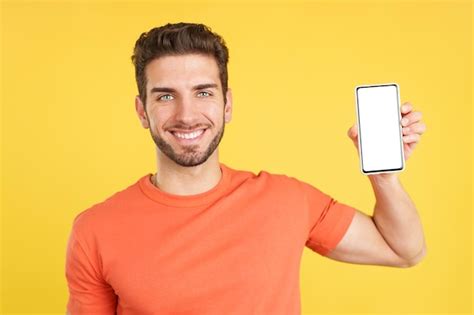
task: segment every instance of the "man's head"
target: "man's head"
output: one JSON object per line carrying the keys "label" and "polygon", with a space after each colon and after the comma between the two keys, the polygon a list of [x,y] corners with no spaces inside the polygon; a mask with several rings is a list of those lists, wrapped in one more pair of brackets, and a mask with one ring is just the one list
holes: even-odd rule
{"label": "man's head", "polygon": [[227,88],[227,70],[228,52],[222,39],[203,25],[179,23],[155,28],[141,35],[137,41],[132,58],[134,64],[139,94],[135,99],[136,109],[143,127],[148,128],[156,145],[165,156],[179,165],[189,167],[203,164],[216,151],[224,132],[224,125],[231,120],[232,99],[231,90]]}

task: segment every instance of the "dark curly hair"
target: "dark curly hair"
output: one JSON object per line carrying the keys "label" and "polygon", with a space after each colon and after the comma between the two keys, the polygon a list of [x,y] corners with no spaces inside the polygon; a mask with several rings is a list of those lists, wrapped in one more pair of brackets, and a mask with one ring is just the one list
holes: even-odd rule
{"label": "dark curly hair", "polygon": [[225,42],[221,36],[212,32],[210,28],[204,24],[186,23],[165,24],[167,25],[151,29],[147,32],[141,34],[134,47],[134,53],[131,58],[135,68],[135,75],[140,98],[145,107],[147,97],[146,88],[147,80],[145,74],[145,67],[153,60],[163,56],[174,55],[180,55],[194,53],[209,55],[214,57],[217,63],[219,70],[219,74],[224,96],[224,103],[226,103],[226,94],[228,87],[228,80],[227,65],[229,57],[228,51]]}

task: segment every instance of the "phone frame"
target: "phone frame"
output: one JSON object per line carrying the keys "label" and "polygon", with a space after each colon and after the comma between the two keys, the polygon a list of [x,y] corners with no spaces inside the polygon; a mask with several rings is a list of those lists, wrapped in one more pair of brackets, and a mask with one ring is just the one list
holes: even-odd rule
{"label": "phone frame", "polygon": [[[356,114],[358,130],[358,135],[359,159],[360,171],[365,175],[371,175],[383,173],[394,173],[403,171],[405,168],[405,162],[404,147],[402,129],[401,122],[400,99],[400,93],[399,84],[392,82],[388,83],[360,85],[355,87],[355,100]],[[362,152],[361,139],[361,132],[359,112],[358,89],[365,88],[385,86],[392,86],[392,85],[396,87],[397,93],[398,120],[399,124],[400,145],[400,149],[402,160],[402,164],[401,168],[380,170],[366,171],[363,168]]]}

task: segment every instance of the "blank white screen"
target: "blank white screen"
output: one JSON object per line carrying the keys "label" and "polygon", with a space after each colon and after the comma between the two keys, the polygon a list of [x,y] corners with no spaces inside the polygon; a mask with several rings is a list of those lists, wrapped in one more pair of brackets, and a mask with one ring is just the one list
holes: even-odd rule
{"label": "blank white screen", "polygon": [[362,167],[365,172],[400,169],[402,168],[402,141],[400,133],[398,94],[396,85],[385,85],[387,86],[363,87],[357,89],[357,97],[360,133]]}

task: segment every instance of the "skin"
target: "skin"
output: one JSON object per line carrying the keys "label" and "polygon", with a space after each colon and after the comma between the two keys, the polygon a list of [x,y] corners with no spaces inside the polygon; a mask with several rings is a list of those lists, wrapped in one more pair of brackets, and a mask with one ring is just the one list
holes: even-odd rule
{"label": "skin", "polygon": [[[143,127],[150,130],[151,136],[156,145],[157,171],[154,177],[154,184],[162,190],[169,193],[179,195],[191,195],[205,192],[217,185],[222,176],[219,164],[218,151],[218,146],[224,134],[225,125],[231,121],[232,111],[232,95],[230,87],[226,93],[227,103],[224,105],[224,97],[217,64],[212,56],[197,54],[187,54],[176,56],[166,56],[155,59],[146,66],[145,73],[147,80],[146,89],[147,93],[146,108],[137,94],[135,98],[135,108],[140,121]],[[178,129],[184,132],[194,130],[203,127],[207,129],[198,143],[188,144],[179,143],[175,136],[171,133],[169,129]],[[173,91],[152,91],[152,88],[165,87],[173,89]],[[215,84],[215,87],[195,87],[202,84]]]}

